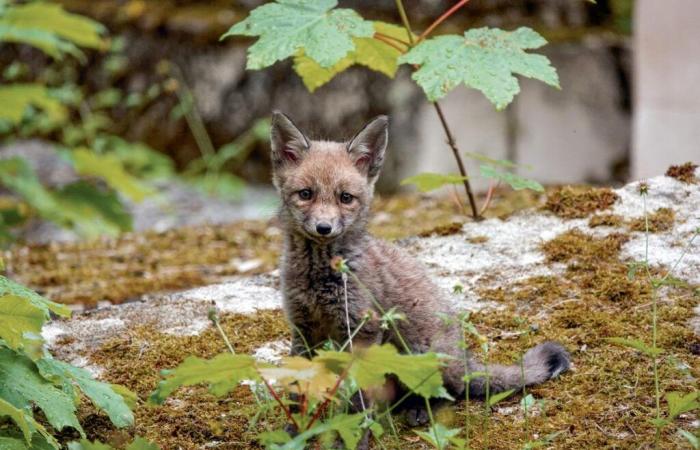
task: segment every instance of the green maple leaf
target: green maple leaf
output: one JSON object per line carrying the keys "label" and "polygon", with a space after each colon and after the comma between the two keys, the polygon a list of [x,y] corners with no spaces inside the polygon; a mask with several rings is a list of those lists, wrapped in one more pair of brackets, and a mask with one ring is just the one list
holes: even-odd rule
{"label": "green maple leaf", "polygon": [[[5,295],[0,297],[0,337],[4,340],[8,347],[14,350],[24,349],[26,353],[30,353],[38,357],[40,352],[42,341],[40,337],[41,329],[44,323],[46,317],[45,310],[33,304],[28,298],[14,295]],[[29,338],[25,333],[30,333],[38,337],[35,339]]]}
{"label": "green maple leaf", "polygon": [[182,386],[189,386],[206,383],[210,385],[210,392],[219,397],[223,396],[237,386],[239,382],[245,379],[256,380],[260,378],[256,368],[268,367],[265,365],[257,363],[253,357],[248,355],[233,355],[228,353],[218,355],[210,360],[190,356],[176,368],[171,370],[165,370],[161,372],[164,378],[150,397],[150,401],[154,403],[162,403],[173,391]]}
{"label": "green maple leaf", "polygon": [[[31,448],[37,450],[45,448],[59,449],[59,445],[46,429],[33,418],[29,412],[18,408],[0,397],[0,417],[8,417],[16,424],[20,431],[23,439],[19,439],[20,435],[15,433],[3,433],[9,431],[5,429],[0,432],[0,449],[8,448],[8,450],[13,448],[24,449],[28,448],[25,443]],[[10,437],[10,435],[15,435],[19,438]]]}
{"label": "green maple leaf", "polygon": [[59,431],[67,427],[72,427],[84,437],[84,432],[76,416],[76,406],[73,398],[65,392],[57,388],[53,384],[42,378],[31,360],[8,349],[1,349],[0,354],[0,397],[16,407],[25,411],[31,411],[34,406],[42,410],[47,420],[52,427]]}
{"label": "green maple leaf", "polygon": [[325,68],[333,66],[355,48],[352,37],[371,37],[374,31],[371,22],[365,20],[351,9],[334,9],[338,0],[278,0],[259,7],[252,11],[248,18],[234,25],[228,32],[223,35],[222,39],[233,35],[258,36],[258,41],[248,48],[247,69],[261,69],[294,55],[302,48],[306,55]]}
{"label": "green maple leaf", "polygon": [[541,48],[547,41],[533,30],[523,27],[511,32],[485,27],[466,31],[463,36],[451,35],[440,36],[423,41],[406,54],[399,58],[399,62],[420,65],[419,69],[413,74],[413,78],[424,90],[429,100],[434,101],[443,97],[450,91],[462,83],[470,87],[480,90],[499,110],[505,108],[520,90],[518,81],[513,74],[517,74],[542,81],[551,86],[559,87],[558,75],[545,56],[527,53],[526,50]]}
{"label": "green maple leaf", "polygon": [[[308,90],[312,92],[328,82],[339,73],[353,65],[357,64],[365,66],[372,70],[382,73],[393,79],[398,68],[398,59],[402,52],[388,44],[372,37],[354,37],[355,48],[333,66],[325,68],[301,51],[294,57],[294,69],[301,78]],[[408,34],[404,28],[383,22],[376,21],[372,22],[374,31],[403,41],[408,41]]]}
{"label": "green maple leaf", "polygon": [[77,385],[80,389],[97,407],[105,412],[115,426],[122,428],[133,425],[134,417],[129,407],[122,396],[113,390],[109,384],[95,380],[89,372],[84,369],[73,366],[67,363],[50,358],[45,358],[37,362],[40,373],[44,378],[64,387],[64,391],[74,397],[73,384]]}
{"label": "green maple leaf", "polygon": [[385,375],[394,374],[413,392],[424,397],[449,397],[443,386],[441,372],[442,362],[440,357],[434,353],[428,353],[412,355],[400,354],[395,347],[389,344],[380,346],[374,345],[351,354],[346,352],[320,351],[313,361],[324,364],[332,371],[339,374],[349,367],[349,374],[357,383],[360,388],[374,387],[383,385],[385,381]]}

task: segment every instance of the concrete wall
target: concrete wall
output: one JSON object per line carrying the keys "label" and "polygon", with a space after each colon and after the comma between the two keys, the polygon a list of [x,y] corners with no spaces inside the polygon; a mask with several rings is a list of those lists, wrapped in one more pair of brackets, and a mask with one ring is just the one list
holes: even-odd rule
{"label": "concrete wall", "polygon": [[700,161],[700,0],[637,0],[635,23],[635,111],[633,149],[631,157],[633,178],[649,177],[663,173],[670,164],[676,164],[691,160],[696,162]]}

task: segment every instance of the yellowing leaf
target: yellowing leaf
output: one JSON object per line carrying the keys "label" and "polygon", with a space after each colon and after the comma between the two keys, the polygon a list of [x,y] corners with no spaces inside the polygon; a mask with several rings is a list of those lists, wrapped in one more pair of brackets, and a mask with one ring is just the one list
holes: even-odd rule
{"label": "yellowing leaf", "polygon": [[259,37],[258,41],[248,48],[247,69],[261,69],[294,55],[301,49],[322,67],[327,68],[335,64],[355,48],[352,37],[370,37],[373,33],[372,24],[364,19],[352,9],[335,9],[338,0],[278,0],[255,8],[246,19],[234,25],[222,38],[237,35]]}
{"label": "yellowing leaf", "polygon": [[71,313],[70,309],[64,305],[53,302],[40,295],[28,288],[7,278],[7,277],[0,275],[0,296],[17,296],[29,299],[33,305],[41,308],[44,312],[46,318],[49,318],[49,311],[60,316],[66,317],[70,317]]}
{"label": "yellowing leaf", "polygon": [[[38,357],[38,352],[43,342],[40,337],[41,330],[46,316],[44,309],[33,304],[28,298],[14,295],[5,295],[0,297],[0,336],[11,349],[17,350],[24,349],[27,354],[32,354]],[[34,339],[28,339],[25,333],[31,333],[38,337]]]}
{"label": "yellowing leaf", "polygon": [[72,151],[70,154],[73,160],[76,171],[81,175],[101,178],[114,189],[130,198],[134,201],[139,202],[143,200],[146,196],[153,193],[152,189],[146,186],[139,180],[126,172],[122,163],[116,156],[108,154],[98,154],[86,148],[79,148]]}
{"label": "yellowing leaf", "polygon": [[259,376],[256,370],[256,366],[264,368],[264,365],[256,364],[254,357],[247,355],[233,355],[228,352],[217,356],[210,360],[206,360],[191,356],[175,369],[161,371],[164,378],[150,397],[150,402],[161,403],[173,392],[180,387],[207,383],[210,387],[210,392],[217,396],[221,397],[236,387],[243,379],[258,380]]}
{"label": "yellowing leaf", "polygon": [[511,32],[485,27],[466,31],[463,36],[453,35],[440,36],[423,41],[398,59],[400,63],[417,64],[421,67],[411,76],[423,89],[429,100],[434,101],[443,97],[451,90],[463,83],[482,92],[499,110],[505,108],[520,90],[518,80],[512,74],[517,74],[542,81],[554,87],[560,87],[556,71],[545,56],[527,53],[526,50],[541,48],[547,41],[533,30],[523,27]]}
{"label": "yellowing leaf", "polygon": [[[294,57],[294,70],[299,74],[308,90],[312,92],[329,81],[336,75],[355,64],[364,65],[372,70],[380,72],[393,79],[398,68],[398,59],[402,52],[383,41],[370,37],[355,37],[353,40],[356,48],[331,67],[324,68],[306,55],[301,51]],[[403,41],[408,41],[408,34],[403,27],[376,21],[372,22],[375,32]],[[396,45],[401,47],[400,43]]]}
{"label": "yellowing leaf", "polygon": [[[326,395],[333,387],[337,383],[338,376],[326,368],[324,364],[306,359],[301,357],[289,357],[283,359],[280,367],[272,367],[260,369],[260,374],[266,379],[272,379],[281,384],[285,385],[287,390],[301,393],[305,393],[316,400],[324,399]],[[292,386],[298,385],[297,389]]]}
{"label": "yellowing leaf", "polygon": [[665,395],[668,404],[669,416],[670,419],[674,419],[684,413],[700,408],[700,402],[698,402],[700,392],[696,391],[683,395],[682,393],[676,392],[670,392]]}
{"label": "yellowing leaf", "polygon": [[400,185],[407,185],[414,184],[422,192],[428,192],[442,187],[449,184],[460,184],[469,178],[461,176],[458,174],[443,174],[427,172],[413,176],[409,177],[401,181]]}
{"label": "yellowing leaf", "polygon": [[30,105],[38,108],[44,111],[52,122],[57,123],[63,123],[67,118],[68,112],[60,102],[50,96],[47,87],[39,84],[24,84],[18,83],[0,87],[0,121],[6,121],[14,125],[20,123],[27,109]]}

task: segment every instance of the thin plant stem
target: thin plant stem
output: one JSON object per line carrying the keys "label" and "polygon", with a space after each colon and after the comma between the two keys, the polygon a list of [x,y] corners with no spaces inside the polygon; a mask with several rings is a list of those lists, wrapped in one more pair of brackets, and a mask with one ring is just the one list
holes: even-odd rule
{"label": "thin plant stem", "polygon": [[[643,204],[643,208],[645,223],[645,265],[647,276],[652,287],[652,347],[656,351],[657,343],[657,301],[658,297],[657,292],[657,285],[652,281],[649,266],[649,224],[646,197],[646,193],[642,194]],[[655,396],[656,419],[654,448],[658,448],[660,436],[660,418],[661,414],[660,401],[660,393],[658,367],[658,359],[655,351],[652,355]]]}
{"label": "thin plant stem", "polygon": [[428,27],[418,38],[416,43],[420,43],[422,41],[438,26],[463,6],[471,0],[461,0],[454,5],[444,13],[430,25]]}
{"label": "thin plant stem", "polygon": [[340,387],[343,381],[347,378],[352,362],[348,366],[338,378],[335,384],[322,404],[317,407],[312,418],[306,427],[306,430],[310,430],[312,426],[315,422],[321,415],[333,398]]}
{"label": "thin plant stem", "polygon": [[235,355],[236,353],[226,334],[222,328],[220,324],[218,319],[214,321],[216,327],[218,331],[222,337],[227,347],[231,354]]}
{"label": "thin plant stem", "polygon": [[413,36],[413,34],[408,17],[405,10],[402,0],[395,0],[396,5],[400,15],[403,25],[407,32],[410,46],[413,46],[415,42]]}
{"label": "thin plant stem", "polygon": [[299,430],[299,425],[292,415],[290,410],[286,407],[277,393],[266,379],[258,372],[259,375],[265,385],[267,389],[283,411],[290,422]]}
{"label": "thin plant stem", "polygon": [[449,146],[457,163],[460,174],[464,179],[463,183],[469,202],[472,213],[472,216],[475,221],[481,220],[481,216],[478,211],[465,166],[453,135],[440,106],[436,100],[433,104],[442,126]]}
{"label": "thin plant stem", "polygon": [[[353,335],[350,324],[349,309],[348,304],[347,281],[347,273],[343,272],[341,275],[343,283],[344,302],[345,314],[345,318],[347,329],[349,346],[352,353],[353,349]],[[366,407],[361,389],[358,389],[358,393],[361,406],[363,412],[366,411]]]}
{"label": "thin plant stem", "polygon": [[490,205],[491,201],[493,200],[493,195],[495,191],[500,185],[500,181],[495,183],[492,181],[489,186],[486,197],[479,211],[479,215],[483,215]]}

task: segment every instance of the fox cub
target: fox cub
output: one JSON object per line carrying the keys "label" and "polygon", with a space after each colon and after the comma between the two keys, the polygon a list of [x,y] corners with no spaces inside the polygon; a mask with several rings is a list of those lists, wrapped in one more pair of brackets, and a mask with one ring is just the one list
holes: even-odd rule
{"label": "fox cub", "polygon": [[[372,237],[366,230],[374,187],[382,166],[388,139],[388,117],[380,116],[370,122],[349,142],[311,141],[283,113],[275,112],[272,119],[271,150],[274,183],[281,197],[280,219],[285,232],[285,239],[281,270],[285,312],[292,329],[292,354],[301,355],[330,339],[341,344],[348,339],[342,278],[331,266],[331,259],[338,256],[346,260],[348,266],[366,288],[348,280],[347,289],[350,329],[355,330],[365,315],[375,309],[368,290],[386,311],[393,307],[407,318],[397,323],[399,331],[412,352],[438,352],[454,356],[443,370],[444,386],[457,399],[465,390],[464,374],[468,372],[489,373],[490,393],[541,383],[569,369],[569,355],[561,345],[551,342],[540,344],[525,353],[523,361],[524,377],[520,366],[484,365],[470,357],[464,368],[461,329],[459,324],[445,324],[438,313],[456,316],[451,305],[417,262],[397,247]],[[370,321],[360,328],[353,340],[355,346],[391,343],[399,349],[403,347],[393,330],[382,330],[379,319]],[[470,395],[483,397],[486,393],[486,378],[474,378],[469,383]],[[420,424],[428,418],[419,412],[411,422]]]}

